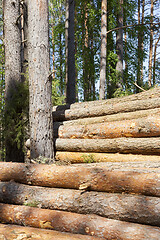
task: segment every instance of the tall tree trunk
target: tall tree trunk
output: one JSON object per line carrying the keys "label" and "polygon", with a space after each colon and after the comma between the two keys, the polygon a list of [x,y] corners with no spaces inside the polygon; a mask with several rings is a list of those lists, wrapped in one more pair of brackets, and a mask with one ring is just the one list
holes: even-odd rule
{"label": "tall tree trunk", "polygon": [[[138,34],[138,55],[137,76],[137,82],[138,86],[142,87],[143,85],[143,33],[141,28],[139,25]],[[139,24],[144,24],[144,14],[145,0],[143,0],[142,5],[142,19],[141,16],[141,2],[142,1],[138,0],[138,24],[141,25]],[[136,91],[137,93],[141,91],[140,90],[137,86]]]}
{"label": "tall tree trunk", "polygon": [[[142,55],[141,64],[141,82],[143,85],[143,56],[144,44],[143,40],[144,42],[144,34],[145,33],[141,32],[141,51]],[[141,23],[144,24],[144,18],[145,4],[145,0],[143,0],[142,5],[142,19]]]}
{"label": "tall tree trunk", "polygon": [[152,85],[152,63],[153,47],[153,28],[152,30],[153,26],[153,14],[154,2],[155,1],[151,0],[151,13],[150,17],[151,17],[150,21],[151,23],[150,28],[151,26],[150,35],[150,41],[149,56],[149,68],[148,83],[149,87],[153,86]]}
{"label": "tall tree trunk", "polygon": [[65,26],[66,44],[66,103],[68,103],[70,104],[75,102],[76,101],[76,97],[75,78],[75,53],[74,34],[74,14],[75,4],[74,0],[66,0],[66,21]]}
{"label": "tall tree trunk", "polygon": [[156,69],[156,62],[157,50],[158,44],[160,40],[160,35],[155,44],[154,52],[154,56],[153,67],[153,87],[156,83],[155,78],[156,77],[155,73]]}
{"label": "tall tree trunk", "polygon": [[[137,70],[137,82],[138,86],[142,86],[140,80],[140,74],[141,62],[140,57],[141,59],[140,47],[141,49],[141,36],[140,38],[141,32],[140,28],[139,26],[138,33],[138,55]],[[138,0],[138,23],[140,26],[140,2],[142,1]],[[136,88],[136,93],[138,93],[140,89],[137,87]]]}
{"label": "tall tree trunk", "polygon": [[29,68],[30,108],[30,128],[31,150],[31,158],[35,158],[41,155],[49,158],[53,157],[53,132],[52,114],[51,91],[51,81],[49,75],[49,42],[48,19],[48,0],[32,0],[28,6],[28,40],[29,62]]}
{"label": "tall tree trunk", "polygon": [[63,34],[59,33],[59,52],[60,64],[59,62],[60,66],[59,68],[60,78],[60,89],[62,96],[64,93],[66,97],[66,91],[65,93],[64,88],[63,73],[63,69],[62,71],[63,67],[63,61],[62,57],[63,59],[62,46],[62,35]]}
{"label": "tall tree trunk", "polygon": [[101,99],[105,99],[105,94],[106,76],[106,63],[107,45],[107,0],[102,0],[101,11],[101,52],[100,69],[100,81],[99,98]]}
{"label": "tall tree trunk", "polygon": [[3,0],[4,20],[4,34],[5,56],[5,92],[6,108],[5,115],[6,113],[5,128],[6,157],[6,161],[17,161],[22,162],[24,161],[23,144],[23,136],[20,140],[20,144],[18,145],[16,140],[17,136],[17,125],[20,119],[16,116],[20,116],[22,112],[22,107],[14,101],[19,101],[21,102],[18,90],[19,86],[22,82],[21,67],[21,31],[20,29],[21,25],[19,15],[20,17],[20,4],[18,0],[9,0],[7,1]]}
{"label": "tall tree trunk", "polygon": [[[116,40],[116,49],[117,53],[118,61],[116,65],[117,79],[118,80],[117,85],[118,88],[122,88],[123,80],[123,29],[120,29],[117,31]],[[118,27],[122,28],[121,27],[123,26],[123,0],[118,0],[118,13],[117,17]]]}
{"label": "tall tree trunk", "polygon": [[84,101],[88,101],[89,99],[89,61],[88,57],[89,49],[89,45],[88,28],[87,22],[88,20],[88,10],[86,1],[83,5],[84,7],[84,11],[83,9],[84,15],[84,27],[83,42],[84,46],[83,47],[83,85],[84,97]]}

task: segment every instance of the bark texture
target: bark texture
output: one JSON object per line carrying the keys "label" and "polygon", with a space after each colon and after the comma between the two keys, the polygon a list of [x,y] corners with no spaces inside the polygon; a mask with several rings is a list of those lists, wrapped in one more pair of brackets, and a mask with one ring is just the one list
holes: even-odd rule
{"label": "bark texture", "polygon": [[66,109],[85,108],[97,106],[99,106],[118,103],[124,103],[132,101],[143,100],[148,100],[154,98],[156,98],[160,97],[160,87],[156,87],[147,91],[136,94],[131,95],[127,96],[120,97],[118,98],[114,98],[105,100],[91,101],[84,102],[64,105],[59,106],[55,106],[53,107],[53,111],[66,110]]}
{"label": "bark texture", "polygon": [[160,115],[160,108],[154,108],[156,109],[143,110],[132,112],[120,113],[111,115],[101,116],[100,117],[82,118],[74,120],[59,122],[54,122],[54,127],[57,128],[62,125],[68,126],[69,125],[85,125],[97,123],[111,122],[116,121],[128,120],[141,118],[146,117],[150,117],[156,115]]}
{"label": "bark texture", "polygon": [[150,98],[152,99],[138,100],[125,102],[125,105],[124,102],[109,104],[104,105],[100,106],[96,105],[97,106],[90,106],[79,108],[75,108],[74,110],[70,109],[58,111],[53,112],[53,115],[54,121],[73,120],[73,119],[84,118],[101,116],[114,114],[118,113],[122,113],[131,112],[139,110],[145,110],[149,109],[158,108],[160,107],[160,99],[158,98]]}
{"label": "bark texture", "polygon": [[126,162],[130,162],[131,163],[136,162],[155,161],[159,161],[160,163],[160,156],[146,155],[141,155],[123,154],[118,154],[120,153],[115,154],[109,153],[111,154],[103,153],[95,153],[75,152],[71,152],[57,151],[55,156],[56,160],[71,163],[86,163],[105,162],[121,162],[121,163]]}
{"label": "bark texture", "polygon": [[155,117],[150,117],[131,120],[127,120],[110,122],[106,122],[93,124],[79,125],[73,125],[61,126],[57,128],[54,128],[54,132],[55,136],[54,137],[66,138],[70,138],[91,139],[99,139],[127,137],[131,137],[135,138],[140,137],[159,137],[160,135],[160,114],[158,117],[158,115]]}
{"label": "bark texture", "polygon": [[160,173],[159,169],[160,165],[157,161],[153,166],[149,161],[148,163],[141,164],[143,163],[133,163],[134,168],[131,168],[131,164],[123,163],[109,163],[87,164],[81,164],[70,166],[60,166],[54,165],[50,166],[42,164],[31,164],[31,165],[11,163],[0,163],[0,181],[9,181],[13,180],[17,182],[32,185],[51,187],[59,188],[80,189],[87,189],[94,191],[125,193],[134,193],[147,195],[154,196],[160,196],[160,183],[159,181],[160,177]]}
{"label": "bark texture", "polygon": [[4,204],[0,204],[0,220],[5,223],[16,224],[35,227],[55,230],[63,232],[77,233],[87,235],[97,236],[102,238],[103,237],[110,240],[112,239],[123,240],[129,239],[132,240],[150,239],[154,239],[158,240],[160,236],[160,228],[151,226],[137,224],[118,221],[119,220],[113,220],[93,215],[85,215],[60,211],[32,208],[34,207],[21,206],[17,206]]}
{"label": "bark texture", "polygon": [[101,52],[100,69],[100,81],[99,98],[102,99],[100,100],[105,99],[105,95],[106,77],[106,67],[107,57],[106,59],[107,51],[107,2],[106,0],[102,0],[101,3]]}
{"label": "bark texture", "polygon": [[65,41],[66,47],[66,103],[68,103],[70,104],[75,102],[76,100],[76,95],[75,76],[75,41],[74,27],[74,18],[75,4],[74,0],[66,0],[66,16],[65,29],[65,33],[66,43]]}
{"label": "bark texture", "polygon": [[159,149],[160,142],[160,138],[158,137],[156,138],[126,138],[106,139],[56,139],[55,142],[55,146],[57,151],[67,151],[80,152],[84,152],[115,153],[128,153],[141,154],[145,154],[160,155],[160,147]]}
{"label": "bark texture", "polygon": [[[6,130],[5,136],[6,154],[6,161],[16,161],[23,162],[24,160],[23,145],[23,141],[21,138],[20,141],[21,143],[18,149],[17,143],[15,140],[17,136],[17,132],[16,126],[19,122],[16,121],[14,115],[23,113],[21,107],[16,105],[16,101],[21,101],[21,97],[19,94],[18,90],[22,81],[21,66],[21,33],[20,29],[21,27],[19,15],[20,15],[20,4],[18,0],[3,0],[3,5],[4,35],[5,57],[5,102],[6,106],[5,107],[5,111],[6,119],[11,119],[6,122],[5,130]],[[12,127],[11,125],[10,121],[12,123]]]}
{"label": "bark texture", "polygon": [[30,103],[30,128],[31,150],[31,157],[35,158],[41,155],[49,158],[53,158],[53,142],[52,117],[51,110],[52,112],[51,91],[51,80],[49,76],[49,44],[48,21],[48,0],[32,0],[28,6],[28,36],[29,76]]}
{"label": "bark texture", "polygon": [[[19,205],[23,205],[60,210],[85,214],[94,214],[113,219],[121,220],[125,221],[151,225],[160,226],[160,198],[127,194],[123,194],[96,192],[89,191],[83,192],[83,190],[55,189],[39,187],[28,186],[20,184],[14,183],[0,183],[0,202]],[[80,187],[81,188],[85,187],[83,183]]]}
{"label": "bark texture", "polygon": [[17,239],[25,240],[29,239],[30,240],[71,240],[100,240],[104,238],[100,238],[96,237],[82,235],[78,234],[62,233],[57,231],[51,230],[42,229],[30,227],[26,227],[14,225],[10,225],[0,224],[0,239],[5,240],[19,240]]}

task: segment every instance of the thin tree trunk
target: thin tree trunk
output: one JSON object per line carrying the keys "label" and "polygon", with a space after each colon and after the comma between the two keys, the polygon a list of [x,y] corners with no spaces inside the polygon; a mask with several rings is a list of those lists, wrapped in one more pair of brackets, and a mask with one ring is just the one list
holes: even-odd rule
{"label": "thin tree trunk", "polygon": [[[141,32],[141,51],[142,55],[141,62],[141,82],[143,85],[143,74],[144,76],[143,71],[143,61],[144,57],[143,59],[144,44],[144,34],[145,33]],[[142,5],[142,19],[141,23],[144,24],[144,19],[145,5],[145,0],[143,0]]]}
{"label": "thin tree trunk", "polygon": [[[22,81],[21,66],[22,68],[21,61],[21,25],[19,15],[20,17],[20,4],[18,0],[13,0],[15,1],[9,0],[7,1],[3,0],[4,20],[4,34],[5,56],[5,98],[6,102],[5,111],[6,119],[5,124],[6,124],[5,128],[6,134],[5,133],[6,156],[6,161],[17,161],[22,162],[24,161],[23,144],[23,137],[19,139],[20,143],[19,147],[16,140],[17,136],[17,125],[21,119],[17,119],[16,116],[22,114],[22,108],[16,105],[15,101],[21,101],[18,90]],[[9,123],[7,120],[9,116]],[[12,121],[12,125],[10,125]]]}
{"label": "thin tree trunk", "polygon": [[150,17],[151,15],[151,19],[150,21],[151,23],[150,28],[151,26],[150,35],[150,41],[149,56],[149,68],[148,83],[149,87],[153,86],[152,85],[152,63],[153,47],[153,35],[154,33],[152,27],[153,29],[153,23],[152,25],[153,21],[153,14],[154,2],[155,1],[151,0],[151,13]]}
{"label": "thin tree trunk", "polygon": [[160,35],[155,44],[154,52],[154,56],[153,67],[153,87],[156,83],[156,73],[155,75],[156,67],[156,62],[157,50],[158,44],[160,40]]}
{"label": "thin tree trunk", "polygon": [[[116,65],[117,79],[118,80],[117,84],[118,88],[122,88],[123,86],[123,29],[119,29],[116,36],[116,49],[117,53],[118,61]],[[123,25],[123,0],[118,0],[118,16],[117,14],[118,27],[122,27]]]}
{"label": "thin tree trunk", "polygon": [[74,0],[66,0],[66,21],[65,26],[66,44],[66,103],[68,103],[70,104],[75,102],[76,101],[76,97],[75,78],[75,53],[74,34],[74,14],[75,4]]}
{"label": "thin tree trunk", "polygon": [[30,129],[31,151],[31,158],[36,158],[41,155],[48,158],[53,158],[53,134],[52,125],[53,127],[52,118],[52,112],[51,91],[51,87],[52,83],[49,77],[50,73],[49,72],[49,42],[48,19],[48,1],[46,0],[39,1],[35,0],[32,0],[28,6],[28,40],[29,62],[29,68],[30,102]]}
{"label": "thin tree trunk", "polygon": [[[140,73],[141,65],[141,31],[139,26],[138,32],[138,55],[137,70],[137,81],[136,81],[138,85],[138,86],[142,87],[141,80],[140,82],[141,77]],[[142,1],[138,0],[138,23],[140,26],[141,21],[140,20],[140,10],[141,2]],[[136,93],[140,92],[140,90],[137,86],[136,89]]]}
{"label": "thin tree trunk", "polygon": [[101,99],[105,99],[105,95],[106,77],[106,65],[107,59],[106,60],[107,51],[107,0],[102,0],[101,11],[101,54],[100,71],[100,81],[99,98]]}

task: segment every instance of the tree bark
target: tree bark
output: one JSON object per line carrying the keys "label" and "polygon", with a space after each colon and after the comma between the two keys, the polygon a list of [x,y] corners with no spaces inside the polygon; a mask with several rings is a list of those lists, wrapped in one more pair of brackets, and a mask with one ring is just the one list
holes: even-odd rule
{"label": "tree bark", "polygon": [[[160,226],[160,198],[154,197],[136,195],[128,194],[108,193],[87,191],[82,190],[60,189],[46,188],[42,187],[28,186],[12,182],[10,183],[6,182],[4,183],[0,182],[0,202],[17,205],[22,205],[31,206],[55,210],[60,210],[85,214],[95,214],[112,219],[114,219],[137,223],[153,225]],[[83,183],[80,188],[84,187]]]}
{"label": "tree bark", "polygon": [[75,4],[74,0],[66,0],[66,21],[65,25],[66,51],[66,103],[68,103],[70,104],[75,102],[76,100],[76,96],[75,77],[75,55],[74,30],[74,12]]}
{"label": "tree bark", "polygon": [[58,121],[71,120],[80,118],[84,118],[93,117],[102,116],[120,113],[132,112],[136,111],[152,109],[160,107],[160,102],[159,98],[150,98],[152,99],[138,100],[125,102],[125,105],[124,102],[109,104],[104,105],[100,106],[96,105],[97,106],[90,106],[79,108],[81,107],[72,110],[68,109],[64,111],[65,110],[57,111],[53,112],[53,115],[54,121]]}
{"label": "tree bark", "polygon": [[85,152],[114,153],[118,152],[119,153],[126,153],[143,154],[160,155],[160,151],[159,146],[160,142],[160,138],[159,137],[157,138],[127,138],[107,139],[56,139],[55,142],[55,147],[57,151],[62,151]]}
{"label": "tree bark", "polygon": [[12,163],[0,163],[0,181],[9,181],[13,180],[20,183],[36,185],[40,186],[64,188],[79,189],[83,187],[88,186],[89,190],[95,191],[108,192],[113,192],[120,193],[124,192],[129,193],[134,193],[146,195],[156,196],[160,196],[159,181],[160,176],[159,170],[160,166],[159,162],[153,162],[148,161],[143,163],[103,163],[85,164],[85,166],[82,164],[77,164],[73,166],[61,166],[53,165],[49,166],[42,164],[33,164],[29,165]]}
{"label": "tree bark", "polygon": [[151,26],[150,35],[150,40],[149,55],[149,63],[148,72],[149,70],[148,79],[148,83],[149,87],[151,87],[153,83],[152,82],[152,65],[153,49],[153,33],[154,35],[153,26],[153,16],[154,6],[154,2],[155,1],[151,0],[150,20],[151,23],[150,28]]}
{"label": "tree bark", "polygon": [[49,76],[49,43],[48,20],[48,0],[32,0],[28,6],[28,40],[29,62],[29,75],[30,105],[30,128],[31,150],[31,157],[36,158],[41,155],[49,158],[53,158],[53,143],[52,116],[51,112],[52,107],[51,96],[51,80]]}
{"label": "tree bark", "polygon": [[158,44],[160,40],[160,35],[155,43],[154,51],[153,66],[153,86],[155,86],[156,82],[156,65],[157,51]]}
{"label": "tree bark", "polygon": [[54,128],[54,137],[64,138],[85,139],[102,139],[111,138],[130,137],[137,138],[144,137],[159,137],[160,135],[160,114],[158,117],[158,115],[155,117],[149,117],[130,120],[117,121],[111,122],[106,122],[93,124],[79,125],[70,125],[64,126],[62,125],[57,128]]}
{"label": "tree bark", "polygon": [[83,240],[100,240],[104,238],[100,238],[96,237],[82,235],[78,234],[62,233],[57,231],[51,230],[42,229],[30,227],[26,227],[14,225],[10,225],[0,224],[0,239],[5,239],[10,240],[17,239],[41,240]]}
{"label": "tree bark", "polygon": [[112,122],[117,121],[130,120],[147,117],[156,116],[160,115],[160,108],[154,108],[156,109],[143,110],[132,112],[121,113],[110,115],[105,116],[95,117],[82,118],[74,120],[59,122],[54,122],[54,128],[57,128],[61,126],[61,125],[66,127],[72,125],[86,125],[90,124]]}
{"label": "tree bark", "polygon": [[123,26],[123,0],[117,0],[118,9],[117,10],[117,26],[121,28],[118,31],[117,30],[116,39],[116,51],[118,60],[116,64],[116,73],[118,82],[117,83],[118,88],[124,89],[123,88],[123,29],[121,27]]}
{"label": "tree bark", "polygon": [[17,103],[18,101],[21,102],[21,97],[18,91],[22,82],[22,78],[21,69],[22,65],[21,58],[21,42],[20,17],[19,19],[20,13],[20,4],[18,0],[9,0],[7,1],[3,0],[3,9],[4,31],[5,58],[5,134],[6,156],[6,161],[15,161],[22,162],[24,161],[23,144],[23,137],[19,139],[20,143],[18,147],[17,138],[17,124],[19,124],[20,119],[15,117],[18,115],[22,115],[22,108]]}
{"label": "tree bark", "polygon": [[105,99],[105,95],[106,77],[106,65],[107,61],[106,57],[107,53],[107,0],[102,0],[101,7],[101,52],[100,69],[100,81],[99,98],[101,99]]}
{"label": "tree bark", "polygon": [[121,154],[118,153],[116,154],[109,153],[111,154],[103,153],[93,153],[75,152],[71,152],[57,151],[55,156],[56,160],[64,162],[73,163],[86,163],[105,162],[133,162],[156,161],[160,161],[160,156],[142,155]]}
{"label": "tree bark", "polygon": [[83,108],[97,106],[105,105],[109,104],[122,103],[139,100],[145,100],[149,99],[156,98],[160,97],[160,87],[156,87],[147,91],[136,94],[131,95],[127,96],[119,97],[120,98],[115,98],[104,100],[91,101],[87,102],[82,102],[71,104],[56,106],[53,107],[53,111],[65,110],[68,109]]}
{"label": "tree bark", "polygon": [[151,226],[137,224],[118,221],[119,220],[113,220],[93,215],[85,215],[60,211],[51,210],[45,209],[41,209],[25,206],[17,206],[4,204],[0,204],[0,220],[5,223],[16,224],[35,227],[49,229],[53,229],[59,231],[89,235],[100,237],[103,237],[110,240],[112,239],[123,240],[129,239],[132,240],[137,240],[146,239],[144,240],[153,239],[159,239],[160,235],[160,228]]}

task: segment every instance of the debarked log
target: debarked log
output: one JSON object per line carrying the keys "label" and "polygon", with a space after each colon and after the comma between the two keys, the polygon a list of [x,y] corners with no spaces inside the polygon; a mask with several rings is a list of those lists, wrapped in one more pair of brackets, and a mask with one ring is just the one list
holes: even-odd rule
{"label": "debarked log", "polygon": [[37,228],[20,226],[16,225],[12,225],[0,224],[0,239],[5,240],[48,240],[101,240],[105,238],[103,238],[95,237],[82,235],[78,234],[64,233],[52,230],[41,229]]}
{"label": "debarked log", "polygon": [[61,211],[33,208],[35,207],[21,206],[10,205],[4,204],[0,204],[0,221],[4,223],[16,224],[21,225],[29,226],[38,228],[51,229],[63,232],[68,232],[78,234],[90,235],[99,237],[103,237],[109,240],[115,239],[120,240],[142,240],[140,239],[149,240],[147,239],[158,240],[160,237],[160,228],[151,226],[131,223],[124,222],[117,220],[113,220],[93,215],[85,215],[67,212]]}
{"label": "debarked log", "polygon": [[64,162],[73,163],[87,163],[106,162],[134,162],[155,161],[159,161],[160,163],[160,156],[152,155],[144,155],[128,154],[110,153],[99,153],[91,152],[93,153],[79,152],[73,152],[57,151],[55,156],[56,160]]}
{"label": "debarked log", "polygon": [[61,138],[55,139],[55,145],[56,151],[64,151],[83,152],[89,152],[110,153],[126,153],[141,154],[145,154],[160,155],[160,139],[159,137],[147,138],[126,138],[122,137],[124,138],[104,139],[59,139]]}
{"label": "debarked log", "polygon": [[[152,196],[160,196],[160,167],[156,164],[152,166],[151,161],[148,165],[143,164],[127,163],[105,163],[81,164],[62,166],[53,165],[37,164],[11,163],[0,162],[0,181],[9,181],[13,180],[17,182],[32,185],[51,187],[57,188],[82,189],[86,187],[92,191],[110,192],[123,193],[121,192],[130,193],[134,193],[147,195]],[[149,168],[148,166],[156,167],[154,168]]]}
{"label": "debarked log", "polygon": [[94,124],[78,125],[64,125],[57,127],[59,128],[54,128],[54,137],[66,138],[95,139],[111,138],[130,137],[136,137],[134,138],[141,137],[159,137],[160,135],[160,115],[156,115],[158,116],[148,116],[150,117],[136,119],[119,121],[109,122],[98,123]]}
{"label": "debarked log", "polygon": [[70,104],[65,105],[55,106],[53,107],[53,111],[57,111],[61,110],[72,109],[79,108],[77,109],[84,107],[82,108],[97,106],[105,105],[109,104],[122,103],[120,102],[124,103],[130,101],[143,100],[160,97],[160,87],[156,87],[156,88],[148,90],[149,91],[142,92],[137,94],[133,94],[128,96],[118,97],[120,98],[115,98],[104,100],[89,101],[85,102],[76,103],[69,105]]}
{"label": "debarked log", "polygon": [[102,116],[114,114],[119,113],[130,112],[134,112],[134,111],[151,109],[158,108],[160,107],[160,98],[150,98],[152,99],[143,100],[139,100],[128,102],[123,103],[125,102],[110,104],[106,104],[108,105],[89,107],[89,106],[85,108],[77,108],[72,110],[68,109],[64,111],[54,111],[53,114],[53,120],[56,121],[72,120],[75,119],[93,117]]}
{"label": "debarked log", "polygon": [[123,221],[160,226],[160,198],[133,194],[128,194],[108,193],[100,192],[86,191],[88,186],[81,185],[82,189],[84,188],[85,190],[60,189],[56,188],[48,188],[33,186],[29,186],[17,183],[11,182],[0,182],[0,202],[19,205],[34,206],[34,207],[47,208],[56,210],[60,210],[85,214],[94,214],[98,215],[112,219],[123,220]]}
{"label": "debarked log", "polygon": [[146,117],[153,116],[157,115],[160,116],[160,108],[154,108],[156,109],[142,110],[133,112],[121,113],[114,114],[110,115],[95,117],[82,118],[74,120],[65,121],[61,122],[54,122],[54,127],[57,128],[62,125],[84,125],[98,123],[110,122],[117,121],[128,120],[140,118]]}

